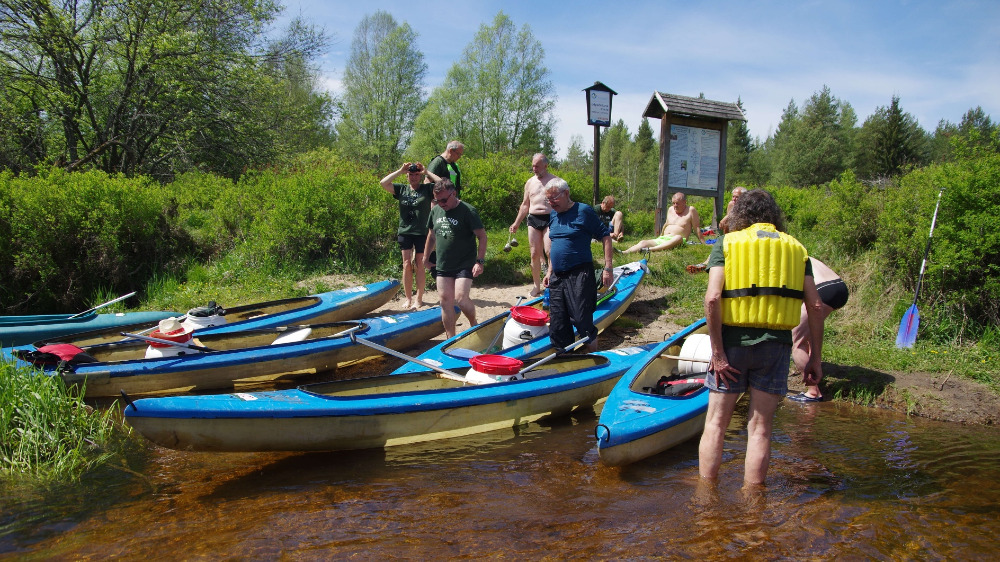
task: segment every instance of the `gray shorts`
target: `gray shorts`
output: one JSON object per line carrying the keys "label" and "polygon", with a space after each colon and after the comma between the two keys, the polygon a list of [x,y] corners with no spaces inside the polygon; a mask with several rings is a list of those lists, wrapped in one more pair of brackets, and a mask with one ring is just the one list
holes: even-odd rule
{"label": "gray shorts", "polygon": [[771,394],[784,396],[787,392],[787,384],[791,354],[791,344],[777,342],[765,342],[750,346],[725,347],[725,352],[730,365],[742,373],[734,383],[726,383],[723,387],[718,386],[715,373],[710,371],[705,378],[705,386],[712,390],[727,393],[743,393],[750,387]]}

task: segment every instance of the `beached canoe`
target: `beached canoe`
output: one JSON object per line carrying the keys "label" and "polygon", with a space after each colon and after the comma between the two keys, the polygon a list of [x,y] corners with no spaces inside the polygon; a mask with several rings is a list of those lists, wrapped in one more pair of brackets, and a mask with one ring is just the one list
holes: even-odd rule
{"label": "beached canoe", "polygon": [[[493,353],[524,360],[541,356],[554,349],[547,330],[530,339],[520,340],[513,346],[505,346],[505,330],[511,315],[509,310],[468,329],[432,348],[419,356],[421,360],[446,369],[456,369],[469,366],[469,359],[478,354]],[[594,315],[594,322],[599,331],[603,331],[622,315],[633,299],[648,270],[646,260],[615,267],[613,275],[616,281],[608,291],[600,293]],[[400,374],[421,371],[422,367],[414,363],[406,363],[393,373]],[[543,306],[542,297],[522,303],[526,306],[541,310]]]}
{"label": "beached canoe", "polygon": [[[197,334],[220,333],[231,333],[245,330],[302,324],[318,324],[357,319],[389,302],[398,292],[399,280],[385,280],[380,282],[312,295],[223,308],[222,313],[205,318],[197,317],[185,318],[193,313],[179,317],[182,322],[192,322]],[[69,343],[80,347],[123,340],[122,332],[146,334],[156,327],[157,318],[152,321],[137,322],[108,329],[92,330],[76,334],[32,340],[37,348],[54,342]],[[169,316],[178,316],[175,312]]]}
{"label": "beached canoe", "polygon": [[142,323],[155,325],[161,319],[176,316],[176,312],[164,311],[150,311],[119,313],[100,313],[92,311],[81,315],[68,314],[5,316],[0,317],[0,347],[10,347],[24,345],[40,340],[57,336],[94,330],[113,329],[138,323]]}
{"label": "beached canoe", "polygon": [[454,372],[457,377],[444,376],[433,371],[346,380],[301,386],[296,389],[278,391],[141,399],[123,407],[128,423],[153,442],[173,449],[204,451],[320,451],[377,448],[442,439],[514,427],[547,417],[565,415],[578,408],[591,407],[605,398],[623,372],[649,348],[632,347],[579,355],[564,354],[523,374],[524,379],[484,384],[468,384],[465,377],[476,380],[468,367]]}
{"label": "beached canoe", "polygon": [[[379,355],[377,351],[356,343],[343,332],[356,327],[356,334],[391,349],[406,349],[443,333],[439,306],[420,311],[345,322],[247,330],[239,332],[215,334],[197,334],[192,343],[202,348],[170,346],[155,348],[149,342],[132,340],[84,347],[84,352],[97,361],[80,363],[61,369],[53,365],[42,366],[47,372],[60,374],[67,383],[85,385],[85,397],[118,396],[122,390],[130,395],[152,393],[196,391],[231,387],[241,383],[264,382],[330,370],[340,364]],[[4,350],[4,355],[10,357],[13,350]],[[26,363],[18,358],[19,365]]]}
{"label": "beached canoe", "polygon": [[595,433],[601,463],[611,466],[624,465],[654,455],[701,434],[704,428],[709,392],[703,385],[704,373],[707,369],[711,351],[704,319],[700,319],[655,347],[626,373],[611,392],[603,407]]}

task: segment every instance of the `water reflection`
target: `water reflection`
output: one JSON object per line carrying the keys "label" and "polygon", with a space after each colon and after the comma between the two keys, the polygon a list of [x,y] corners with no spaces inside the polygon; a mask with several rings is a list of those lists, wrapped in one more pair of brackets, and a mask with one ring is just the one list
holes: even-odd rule
{"label": "water reflection", "polygon": [[405,557],[696,558],[983,558],[995,551],[998,530],[1000,435],[994,428],[963,427],[831,403],[781,406],[776,419],[774,451],[766,489],[746,491],[742,487],[746,410],[738,411],[727,435],[726,456],[717,486],[698,480],[696,440],[626,468],[608,468],[598,464],[592,433],[597,419],[592,411],[539,426],[375,451],[297,454],[208,454],[155,449],[140,477],[117,471],[59,496],[33,500],[3,498],[0,533],[0,556],[16,557],[251,558]]}

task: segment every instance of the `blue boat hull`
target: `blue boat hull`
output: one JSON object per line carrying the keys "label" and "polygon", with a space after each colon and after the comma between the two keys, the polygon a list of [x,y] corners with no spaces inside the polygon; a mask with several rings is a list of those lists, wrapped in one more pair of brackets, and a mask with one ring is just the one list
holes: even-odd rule
{"label": "blue boat hull", "polygon": [[[686,338],[693,333],[706,333],[705,322],[702,318],[652,349],[624,374],[605,402],[595,433],[600,460],[604,465],[617,466],[631,463],[666,450],[701,433],[704,427],[709,392],[705,387],[685,396],[664,396],[651,393],[647,389],[654,386],[659,378],[675,373],[679,362],[677,357]],[[703,363],[702,370],[706,370],[708,365]]]}
{"label": "blue boat hull", "polygon": [[[390,301],[398,291],[399,284],[398,280],[385,280],[380,282],[312,295],[257,303],[226,308],[225,324],[198,329],[197,334],[232,333],[247,330],[299,324],[318,324],[357,319]],[[140,321],[108,329],[96,329],[70,335],[64,334],[55,337],[32,341],[36,347],[57,341],[64,343],[71,343],[80,347],[123,340],[120,332],[145,334],[152,330],[160,318],[150,321]],[[179,316],[175,312],[169,316]]]}
{"label": "blue boat hull", "polygon": [[[126,341],[83,348],[99,362],[77,364],[72,371],[59,373],[67,383],[85,385],[86,397],[118,396],[123,391],[130,395],[152,393],[196,391],[231,387],[235,384],[261,382],[304,375],[334,369],[339,364],[377,356],[378,352],[355,342],[343,333],[345,329],[361,326],[356,335],[389,348],[406,349],[443,333],[439,306],[421,311],[366,319],[362,321],[279,328],[255,329],[232,333],[198,335],[194,343],[206,347],[207,351],[183,350],[184,354],[146,359],[147,342]],[[292,341],[276,340],[282,336]],[[295,335],[304,337],[296,342]],[[46,367],[53,374],[53,367]]]}
{"label": "blue boat hull", "polygon": [[[476,325],[421,354],[418,358],[436,366],[450,370],[469,367],[469,357],[482,353],[493,353],[524,360],[542,356],[553,349],[551,339],[545,334],[510,348],[499,350],[490,348],[492,342],[502,342],[502,333],[509,315],[508,311]],[[623,273],[613,288],[614,294],[598,304],[594,314],[594,323],[601,332],[612,324],[627,308],[648,271],[646,260],[617,267],[614,274]],[[423,371],[424,367],[408,362],[393,373],[402,374]],[[523,306],[542,307],[541,297],[523,303]]]}
{"label": "blue boat hull", "polygon": [[649,347],[630,347],[589,354],[560,356],[526,374],[524,380],[478,385],[472,385],[426,373],[391,375],[302,386],[294,390],[138,400],[124,409],[128,423],[154,443],[181,450],[216,451],[305,451],[377,448],[448,438],[513,427],[543,418],[561,415],[600,403],[637,356],[645,355]]}

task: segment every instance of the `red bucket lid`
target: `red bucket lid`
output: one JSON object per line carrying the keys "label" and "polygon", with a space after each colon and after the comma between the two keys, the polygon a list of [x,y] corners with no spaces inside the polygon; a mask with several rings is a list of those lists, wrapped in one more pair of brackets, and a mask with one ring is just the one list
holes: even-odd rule
{"label": "red bucket lid", "polygon": [[523,364],[521,360],[499,355],[492,355],[487,354],[476,356],[470,359],[470,363],[475,371],[490,375],[512,375],[517,373],[522,368]]}
{"label": "red bucket lid", "polygon": [[[165,340],[181,343],[185,343],[191,340],[193,337],[190,332],[183,331],[175,334],[164,334],[157,330],[154,330],[149,337]],[[153,342],[148,343],[153,347],[161,348],[172,347],[168,344]]]}
{"label": "red bucket lid", "polygon": [[511,308],[511,317],[516,321],[522,324],[532,326],[545,326],[549,319],[549,314],[543,310],[530,306],[515,306]]}

